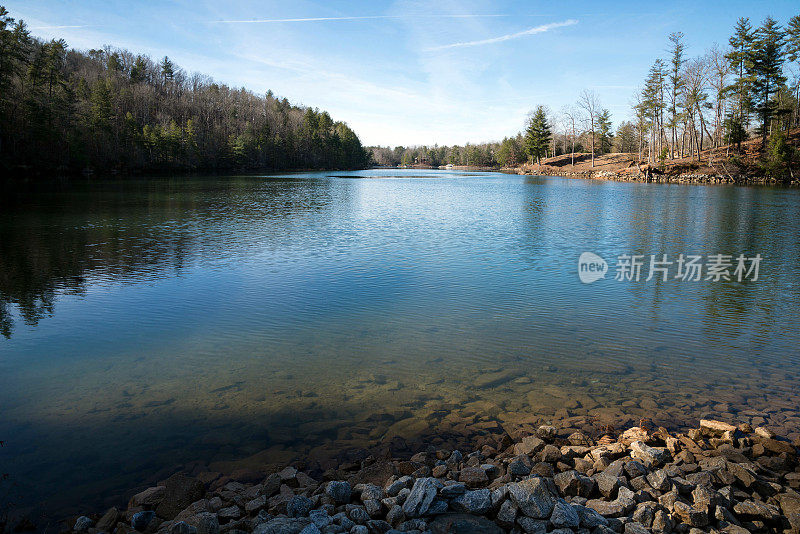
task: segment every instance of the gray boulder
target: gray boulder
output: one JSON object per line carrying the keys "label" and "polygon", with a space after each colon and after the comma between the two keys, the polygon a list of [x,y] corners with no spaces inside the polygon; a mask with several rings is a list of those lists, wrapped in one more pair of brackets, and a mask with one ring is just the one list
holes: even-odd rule
{"label": "gray boulder", "polygon": [[481,515],[487,513],[491,507],[491,491],[487,489],[468,491],[452,500],[450,505],[455,511]]}
{"label": "gray boulder", "polygon": [[423,516],[428,510],[436,496],[441,483],[436,479],[432,477],[424,477],[416,480],[411,490],[402,507],[403,511],[407,517],[411,518]]}
{"label": "gray boulder", "polygon": [[557,528],[577,528],[580,524],[580,519],[576,510],[570,505],[563,500],[559,499],[555,504],[549,521]]}
{"label": "gray boulder", "polygon": [[555,498],[551,493],[545,480],[539,477],[532,477],[521,481],[508,485],[510,497],[524,515],[536,519],[544,519],[549,518],[553,510],[555,503]]}

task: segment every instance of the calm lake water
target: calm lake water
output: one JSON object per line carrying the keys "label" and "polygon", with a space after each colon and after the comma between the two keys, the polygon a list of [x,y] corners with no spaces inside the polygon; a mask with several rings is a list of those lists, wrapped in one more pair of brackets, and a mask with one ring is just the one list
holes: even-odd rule
{"label": "calm lake water", "polygon": [[[287,462],[301,455],[323,458],[346,448],[367,446],[399,436],[411,440],[445,429],[496,422],[511,430],[554,420],[567,427],[633,424],[642,418],[674,428],[705,415],[769,424],[791,435],[800,429],[800,190],[774,188],[661,185],[447,171],[371,170],[361,172],[77,182],[32,191],[4,191],[0,216],[0,434],[0,471],[10,471],[22,503],[42,502],[58,511],[91,510],[127,499],[131,491],[195,460],[212,471],[265,462]],[[758,281],[645,281],[650,254],[682,254],[762,255]],[[582,285],[576,263],[584,250],[599,254],[611,265],[606,279]],[[614,267],[620,254],[646,255],[640,281],[614,281]]]}

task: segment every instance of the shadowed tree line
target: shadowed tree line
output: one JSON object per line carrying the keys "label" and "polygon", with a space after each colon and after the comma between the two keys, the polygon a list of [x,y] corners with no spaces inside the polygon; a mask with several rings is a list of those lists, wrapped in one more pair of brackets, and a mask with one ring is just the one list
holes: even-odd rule
{"label": "shadowed tree line", "polygon": [[345,123],[334,121],[327,112],[295,106],[269,92],[263,96],[217,83],[207,76],[187,73],[165,57],[158,63],[145,56],[113,48],[83,52],[69,49],[64,40],[43,41],[31,36],[24,22],[12,19],[4,7],[0,6],[0,169],[26,173],[98,171],[156,171],[242,169],[290,169],[309,168],[346,169],[366,167],[370,159],[357,136]]}

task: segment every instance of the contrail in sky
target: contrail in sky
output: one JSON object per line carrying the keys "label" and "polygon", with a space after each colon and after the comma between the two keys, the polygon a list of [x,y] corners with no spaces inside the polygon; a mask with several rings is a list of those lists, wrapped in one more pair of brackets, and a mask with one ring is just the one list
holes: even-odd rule
{"label": "contrail in sky", "polygon": [[45,26],[33,26],[28,28],[32,30],[55,29],[62,29],[83,28],[90,27],[86,25],[47,25]]}
{"label": "contrail in sky", "polygon": [[[354,16],[332,17],[295,18],[275,19],[258,19],[236,20],[223,20],[209,21],[212,23],[227,23],[231,24],[250,23],[280,23],[303,22],[338,21],[366,20],[385,19],[401,19],[406,17],[387,15],[376,15],[374,16]],[[452,15],[444,14],[442,15],[421,15],[425,18],[476,18],[507,17],[511,15],[497,14],[460,14]]]}
{"label": "contrail in sky", "polygon": [[546,24],[538,26],[522,31],[516,33],[508,34],[497,37],[487,39],[463,42],[459,42],[445,45],[428,48],[427,51],[432,51],[456,48],[477,46],[497,43],[519,38],[524,36],[543,33],[555,28],[574,25],[579,22],[574,19],[570,19],[565,21]]}

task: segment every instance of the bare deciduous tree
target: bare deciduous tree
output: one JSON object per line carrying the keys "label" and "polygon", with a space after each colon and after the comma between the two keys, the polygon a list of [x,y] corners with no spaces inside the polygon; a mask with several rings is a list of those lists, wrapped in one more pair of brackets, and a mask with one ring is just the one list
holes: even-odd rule
{"label": "bare deciduous tree", "polygon": [[567,105],[563,107],[561,112],[570,130],[571,144],[571,166],[574,166],[575,140],[576,140],[576,123],[579,119],[579,114],[573,105]]}
{"label": "bare deciduous tree", "polygon": [[588,123],[591,142],[591,167],[594,167],[595,143],[595,127],[598,115],[601,112],[599,100],[594,91],[588,90],[583,90],[577,103],[578,107],[585,112],[585,119]]}

